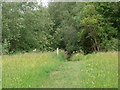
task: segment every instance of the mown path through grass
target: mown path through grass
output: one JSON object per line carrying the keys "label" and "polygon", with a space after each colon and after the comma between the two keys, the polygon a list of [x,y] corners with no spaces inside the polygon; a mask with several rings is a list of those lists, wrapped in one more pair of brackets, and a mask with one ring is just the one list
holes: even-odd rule
{"label": "mown path through grass", "polygon": [[50,73],[49,78],[45,83],[46,84],[41,87],[49,87],[53,88],[51,87],[56,88],[69,87],[74,88],[75,87],[79,87],[81,85],[82,81],[78,80],[81,78],[79,78],[81,74],[80,73],[81,68],[80,70],[79,66],[80,62],[79,61],[75,62],[66,62],[58,67],[56,70]]}

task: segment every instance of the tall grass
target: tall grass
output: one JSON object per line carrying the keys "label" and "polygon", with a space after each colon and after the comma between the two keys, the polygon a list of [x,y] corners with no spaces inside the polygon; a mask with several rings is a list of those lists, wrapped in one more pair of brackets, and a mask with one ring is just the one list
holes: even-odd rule
{"label": "tall grass", "polygon": [[62,63],[65,59],[64,56],[64,52],[62,51],[58,56],[55,52],[35,53],[19,54],[8,56],[9,55],[4,55],[3,58],[3,87],[6,88],[45,88],[71,88],[117,88],[118,86],[118,53],[116,52],[102,52],[94,53],[86,55],[80,54],[81,53],[74,54],[71,58],[72,61]]}
{"label": "tall grass", "polygon": [[40,87],[42,86],[42,82],[47,78],[49,72],[53,70],[59,65],[61,64],[64,59],[63,54],[64,53],[61,53],[58,55],[57,56],[55,52],[51,52],[47,53],[31,53],[15,55],[8,56],[8,55],[3,56],[3,86],[5,88],[23,88],[27,87],[26,88],[30,87],[34,88],[36,87]]}
{"label": "tall grass", "polygon": [[[81,54],[80,54],[71,57],[75,60],[79,58],[81,61],[76,63],[79,63],[80,72],[79,70],[80,75],[78,76],[79,78],[78,82],[79,81],[81,81],[81,87],[90,88],[118,88],[118,52],[97,52],[99,53],[94,53],[83,56],[83,59],[81,56]],[[82,58],[82,60],[80,59]],[[78,87],[80,87],[79,85]]]}

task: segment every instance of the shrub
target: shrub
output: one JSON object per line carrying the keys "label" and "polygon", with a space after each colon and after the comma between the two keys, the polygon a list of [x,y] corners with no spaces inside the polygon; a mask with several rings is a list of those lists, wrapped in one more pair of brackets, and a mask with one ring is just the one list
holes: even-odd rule
{"label": "shrub", "polygon": [[84,59],[84,54],[78,53],[74,54],[73,54],[70,59],[72,61],[80,61]]}
{"label": "shrub", "polygon": [[1,50],[2,49],[0,53],[7,54],[9,53],[8,49],[9,47],[9,43],[5,38],[4,44],[3,42],[2,46],[0,46]]}

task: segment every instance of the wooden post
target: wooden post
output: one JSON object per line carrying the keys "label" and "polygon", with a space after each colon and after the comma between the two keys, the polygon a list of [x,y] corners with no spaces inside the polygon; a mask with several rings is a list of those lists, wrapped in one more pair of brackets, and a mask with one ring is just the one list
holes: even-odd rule
{"label": "wooden post", "polygon": [[57,47],[57,56],[59,53],[59,49]]}

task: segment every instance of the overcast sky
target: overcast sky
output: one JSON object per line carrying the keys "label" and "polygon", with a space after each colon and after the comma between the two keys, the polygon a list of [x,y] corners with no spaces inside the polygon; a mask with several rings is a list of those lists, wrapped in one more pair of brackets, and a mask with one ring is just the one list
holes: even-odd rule
{"label": "overcast sky", "polygon": [[[37,0],[39,2],[42,1],[43,4],[43,6],[48,6],[48,2],[52,0]],[[68,1],[68,2],[82,1],[82,0],[55,0],[55,1],[61,1],[62,2]],[[120,1],[120,0],[111,0],[111,1]],[[101,0],[101,1],[106,1],[106,0]],[[107,0],[108,2],[109,0]],[[91,0],[88,1],[91,1]],[[83,1],[84,1],[84,0]],[[93,1],[93,0],[92,0]],[[96,1],[96,0],[95,1]]]}
{"label": "overcast sky", "polygon": [[37,0],[39,3],[41,1],[43,5],[44,6],[48,6],[48,2],[51,0]]}

